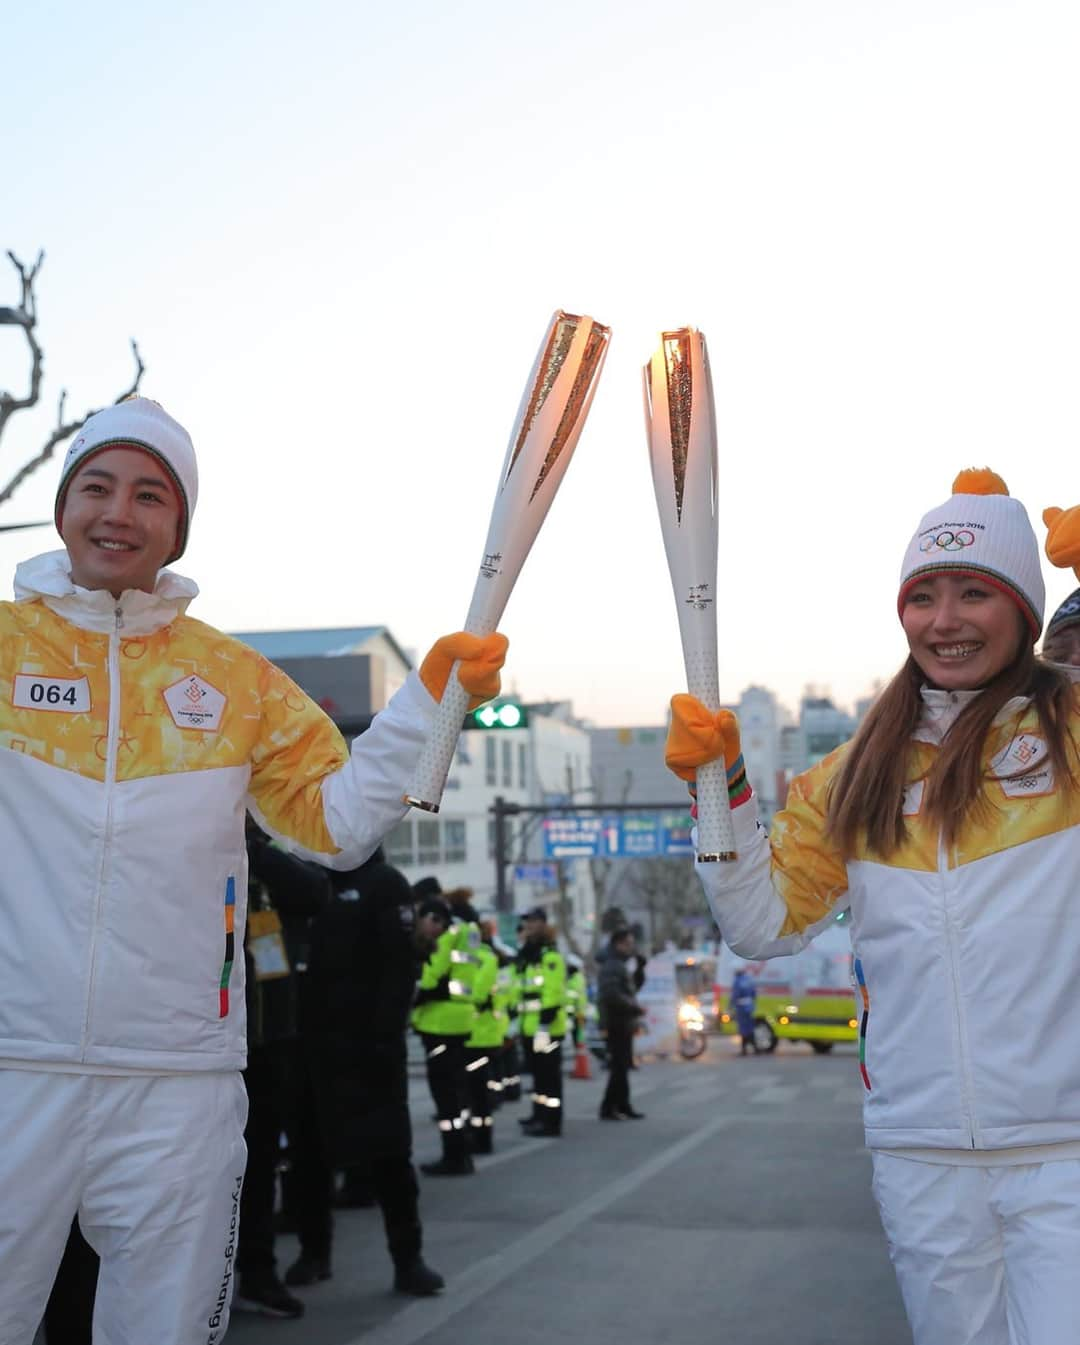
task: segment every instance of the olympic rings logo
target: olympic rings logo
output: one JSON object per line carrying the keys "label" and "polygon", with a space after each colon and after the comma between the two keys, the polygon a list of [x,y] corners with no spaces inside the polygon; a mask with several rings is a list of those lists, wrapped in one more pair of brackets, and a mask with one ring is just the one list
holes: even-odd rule
{"label": "olympic rings logo", "polygon": [[936,549],[948,551],[960,551],[974,544],[975,534],[967,529],[956,532],[946,530],[929,536],[920,541],[920,551],[926,553]]}

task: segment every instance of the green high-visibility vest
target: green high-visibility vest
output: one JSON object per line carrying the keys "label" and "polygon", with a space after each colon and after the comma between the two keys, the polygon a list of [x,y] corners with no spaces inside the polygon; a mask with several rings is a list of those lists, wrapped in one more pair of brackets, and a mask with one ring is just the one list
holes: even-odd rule
{"label": "green high-visibility vest", "polygon": [[523,1037],[533,1037],[541,1028],[553,1037],[564,1037],[566,1032],[566,966],[562,955],[554,948],[547,947],[536,961],[525,961],[519,964],[522,985],[521,1018]]}
{"label": "green high-visibility vest", "polygon": [[422,970],[419,985],[419,1001],[413,1010],[411,1020],[416,1031],[433,1035],[466,1036],[472,1031],[476,1013],[474,1005],[474,986],[480,962],[477,950],[483,946],[478,925],[455,921],[441,936]]}
{"label": "green high-visibility vest", "polygon": [[569,974],[566,981],[566,994],[567,1008],[569,1016],[577,1018],[585,1018],[588,1001],[586,982],[582,971],[578,970]]}
{"label": "green high-visibility vest", "polygon": [[521,1012],[522,993],[523,985],[521,971],[516,962],[511,962],[503,969],[506,975],[507,1010],[510,1016],[512,1026],[521,1027],[516,1021],[519,1017]]}
{"label": "green high-visibility vest", "polygon": [[478,951],[480,962],[473,987],[476,1015],[471,1034],[467,1043],[469,1047],[492,1049],[500,1047],[505,1039],[508,1025],[508,1015],[499,993],[499,968],[497,956],[488,945],[482,943]]}

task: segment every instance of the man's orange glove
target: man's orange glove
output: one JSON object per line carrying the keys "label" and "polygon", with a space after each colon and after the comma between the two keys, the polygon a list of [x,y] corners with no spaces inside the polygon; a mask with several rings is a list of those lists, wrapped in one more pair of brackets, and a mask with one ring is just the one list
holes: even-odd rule
{"label": "man's orange glove", "polygon": [[695,781],[697,768],[709,762],[723,758],[728,770],[736,764],[741,754],[740,730],[735,714],[726,708],[712,713],[699,700],[684,693],[671,697],[671,720],[665,750],[665,763],[681,779],[691,782]]}
{"label": "man's orange glove", "polygon": [[1066,510],[1054,507],[1043,510],[1043,520],[1048,529],[1045,552],[1052,564],[1059,568],[1073,568],[1075,574],[1080,579],[1080,506],[1074,506]]}
{"label": "man's orange glove", "polygon": [[497,632],[480,638],[463,631],[440,637],[426,655],[419,669],[419,677],[434,700],[441,701],[454,663],[460,661],[457,675],[462,686],[470,697],[469,710],[475,709],[486,701],[498,696],[501,688],[500,671],[504,663],[508,646],[508,639]]}

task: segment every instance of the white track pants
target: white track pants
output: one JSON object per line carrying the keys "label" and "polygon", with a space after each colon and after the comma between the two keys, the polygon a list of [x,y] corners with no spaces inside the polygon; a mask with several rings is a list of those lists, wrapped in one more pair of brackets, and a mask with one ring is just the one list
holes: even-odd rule
{"label": "white track pants", "polygon": [[916,1345],[1061,1345],[1080,1336],[1080,1159],[1003,1167],[949,1166],[914,1161],[878,1151],[873,1154],[874,1188],[892,1259]]}
{"label": "white track pants", "polygon": [[125,1077],[55,1073],[0,1069],[0,1345],[30,1345],[44,1309],[74,1215],[78,1213],[83,1234],[102,1258],[92,1335],[96,1345],[218,1345],[228,1324],[240,1193],[246,1158],[243,1136],[247,1099],[239,1073]]}

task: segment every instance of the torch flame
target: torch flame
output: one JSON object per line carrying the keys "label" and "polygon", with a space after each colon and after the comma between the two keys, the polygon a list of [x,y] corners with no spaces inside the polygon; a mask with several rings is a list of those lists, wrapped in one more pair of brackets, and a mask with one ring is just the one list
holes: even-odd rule
{"label": "torch flame", "polygon": [[533,487],[530,499],[534,498],[565,447],[581,416],[597,372],[602,361],[611,329],[592,321],[579,367],[557,430]]}
{"label": "torch flame", "polygon": [[693,389],[690,345],[691,329],[683,328],[662,333],[661,344],[665,367],[677,519],[681,521],[693,402]]}
{"label": "torch flame", "polygon": [[538,365],[537,374],[530,395],[526,411],[522,419],[514,450],[506,474],[508,479],[521,452],[530,430],[539,412],[550,392],[566,359],[581,319],[578,315],[564,313],[560,309],[552,322],[545,349]]}

